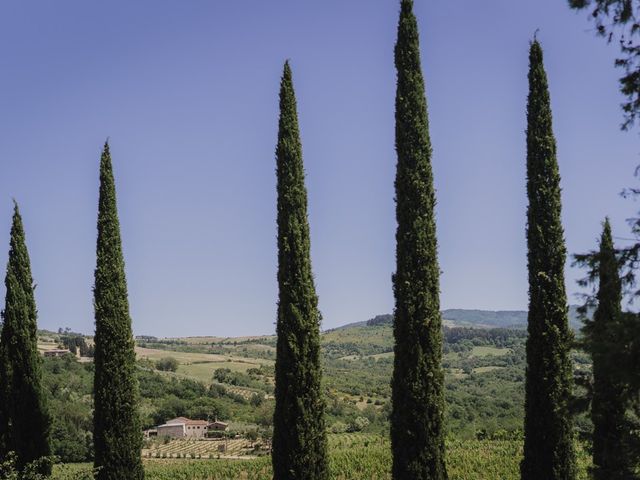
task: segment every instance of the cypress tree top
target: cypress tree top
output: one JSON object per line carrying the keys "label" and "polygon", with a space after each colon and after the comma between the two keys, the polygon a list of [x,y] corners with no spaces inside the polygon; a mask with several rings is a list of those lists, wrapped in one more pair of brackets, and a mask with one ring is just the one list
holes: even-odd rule
{"label": "cypress tree top", "polygon": [[279,291],[277,328],[277,342],[274,426],[272,457],[275,480],[315,480],[326,479],[328,474],[326,452],[327,446],[321,380],[319,324],[320,316],[311,267],[309,227],[307,217],[307,194],[304,182],[304,173],[295,97],[290,66],[286,61],[281,83],[278,142],[276,148],[277,168],[278,279]]}
{"label": "cypress tree top", "polygon": [[95,271],[94,302],[96,329],[95,335],[94,424],[95,466],[100,468],[97,480],[139,480],[145,477],[141,459],[142,433],[138,410],[138,385],[135,376],[135,356],[120,235],[120,229],[117,211],[115,186],[108,143],[105,144],[100,163],[100,187],[98,221],[97,262]]}
{"label": "cypress tree top", "polygon": [[[15,203],[11,233],[9,257],[5,282],[6,289],[5,308],[2,314],[4,323],[0,340],[0,356],[2,375],[2,400],[6,402],[2,410],[2,430],[6,449],[15,451],[17,458],[17,466],[21,468],[31,462],[51,454],[49,443],[50,426],[51,422],[46,405],[41,385],[41,362],[37,348],[37,315],[29,256],[26,245],[23,224],[17,203]],[[49,464],[42,464],[42,473],[50,473]]]}
{"label": "cypress tree top", "polygon": [[552,129],[552,119],[547,78],[544,68],[542,50],[538,40],[533,40],[530,50],[529,91],[527,110],[527,191],[529,202],[527,213],[527,231],[529,286],[529,299],[525,415],[525,434],[524,457],[521,467],[522,480],[538,480],[542,479],[573,480],[576,474],[572,422],[568,404],[572,389],[572,367],[569,355],[572,337],[568,324],[568,310],[564,279],[566,251],[561,220],[561,197],[559,169],[556,158],[556,144]]}
{"label": "cypress tree top", "polygon": [[608,327],[618,322],[621,313],[622,291],[622,284],[619,273],[619,269],[609,219],[605,218],[601,235],[598,256],[598,277],[597,308],[593,320],[585,320],[586,326],[583,331],[590,340],[593,335],[605,335],[608,339],[611,331]]}
{"label": "cypress tree top", "polygon": [[396,237],[396,272],[393,278],[395,301],[394,335],[395,339],[392,390],[391,436],[393,456],[392,478],[406,480],[443,480],[447,478],[444,443],[444,407],[442,357],[442,337],[439,301],[439,273],[434,206],[436,202],[431,163],[431,150],[424,82],[421,68],[417,22],[412,10],[412,0],[402,0],[395,54],[397,73],[396,111],[396,137],[397,167],[395,184],[397,228]]}

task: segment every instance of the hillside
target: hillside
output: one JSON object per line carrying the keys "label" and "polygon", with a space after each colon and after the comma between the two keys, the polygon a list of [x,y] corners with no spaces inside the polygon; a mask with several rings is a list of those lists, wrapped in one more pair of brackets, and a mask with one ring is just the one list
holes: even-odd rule
{"label": "hillside", "polygon": [[[206,419],[217,418],[230,423],[232,431],[244,435],[252,431],[267,438],[270,434],[273,411],[275,336],[159,338],[147,336],[137,338],[138,374],[141,390],[141,406],[144,428],[150,428],[176,416]],[[526,331],[522,322],[526,320],[526,312],[487,312],[476,310],[448,310],[442,313],[445,319],[443,366],[445,370],[446,424],[450,437],[467,440],[478,438],[519,439],[523,412]],[[385,434],[389,429],[390,383],[393,366],[393,334],[390,314],[324,331],[321,336],[328,427],[331,433]],[[54,450],[64,461],[82,461],[90,458],[91,438],[91,395],[93,366],[88,358],[79,359],[68,354],[65,358],[44,358],[45,385],[50,394],[54,420]],[[92,346],[92,338],[69,332],[40,332],[39,348],[44,351],[65,342]],[[585,356],[575,354],[576,368],[589,368]],[[588,428],[585,419],[578,419],[579,428]]]}
{"label": "hillside", "polygon": [[[441,312],[444,326],[454,327],[493,328],[526,329],[527,323],[527,312],[518,310],[510,311],[499,311],[468,309],[448,309]],[[348,324],[330,330],[340,330],[367,325],[369,326],[391,324],[393,319],[392,314],[383,314],[366,321],[362,321]],[[582,326],[582,321],[578,312],[578,306],[572,305],[569,308],[569,323],[572,329],[578,331]]]}
{"label": "hillside", "polygon": [[[523,392],[525,330],[521,329],[490,328],[486,319],[480,328],[467,328],[470,316],[464,316],[447,323],[446,327],[443,365],[446,371],[449,431],[472,439],[479,430],[490,432],[518,430],[521,423]],[[391,317],[387,315],[322,332],[324,378],[329,408],[329,427],[338,432],[354,428],[357,417],[367,418],[365,431],[378,432],[387,430],[387,418],[390,396],[390,381],[393,365],[393,340]],[[265,395],[269,404],[273,386],[273,363],[275,359],[275,336],[228,338],[201,337],[162,339],[139,341],[138,354],[141,359],[153,361],[169,355],[178,361],[176,372],[161,372],[164,377],[192,379],[208,385],[221,384],[248,399],[255,394]]]}

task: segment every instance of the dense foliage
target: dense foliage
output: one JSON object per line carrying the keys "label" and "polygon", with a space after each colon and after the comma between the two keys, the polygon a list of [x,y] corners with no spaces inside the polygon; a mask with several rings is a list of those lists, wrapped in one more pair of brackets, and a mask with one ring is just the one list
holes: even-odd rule
{"label": "dense foliage", "polygon": [[[11,232],[9,258],[5,282],[6,290],[5,307],[2,313],[3,325],[0,341],[0,437],[0,458],[6,457],[8,452],[15,452],[16,467],[22,470],[26,465],[50,454],[49,438],[51,421],[41,386],[41,361],[37,347],[37,315],[29,255],[27,250],[22,219],[16,202],[14,210]],[[38,471],[43,474],[50,473],[50,465],[45,462],[38,465]]]}
{"label": "dense foliage", "polygon": [[[622,68],[625,73],[619,80],[621,92],[627,97],[622,106],[625,116],[622,128],[627,129],[634,125],[640,115],[640,0],[569,0],[570,7],[589,11],[591,20],[595,22],[597,34],[610,41],[617,39],[622,56],[615,61],[616,66]],[[608,327],[618,339],[624,339],[624,343],[618,343],[610,356],[616,358],[615,381],[623,387],[623,396],[628,408],[632,412],[631,419],[627,418],[628,426],[624,429],[633,432],[626,448],[631,450],[628,454],[637,464],[640,457],[640,400],[640,377],[637,367],[640,363],[640,317],[637,313],[623,312],[616,328]],[[637,275],[640,264],[640,216],[630,219],[631,230],[635,237],[635,244],[617,251],[620,262],[623,292],[630,293],[637,297],[640,293],[637,289]],[[593,259],[598,257],[592,254],[576,255],[577,263],[590,267],[590,278],[585,279],[584,286],[595,278],[599,272],[594,267]],[[634,187],[624,190],[624,196],[640,197],[640,188]],[[615,456],[622,452],[611,453]]]}
{"label": "dense foliage", "polygon": [[525,412],[525,441],[522,480],[537,480],[542,478],[570,480],[575,478],[575,461],[572,420],[569,410],[573,374],[570,356],[572,334],[568,327],[567,304],[564,277],[566,254],[561,221],[561,201],[560,178],[556,155],[556,144],[552,129],[552,119],[547,78],[543,63],[543,53],[538,41],[534,40],[530,47],[529,91],[527,108],[527,192],[529,203],[527,211],[527,235],[529,282],[529,304]]}
{"label": "dense foliage", "polygon": [[138,409],[138,386],[135,376],[135,357],[124,265],[116,200],[116,192],[109,149],[109,145],[105,144],[100,163],[100,187],[98,221],[97,262],[95,271],[94,300],[96,329],[95,334],[94,431],[95,467],[99,469],[97,476],[98,480],[137,480],[145,477],[141,462],[142,435]]}
{"label": "dense foliage", "polygon": [[51,444],[52,454],[64,462],[79,462],[88,461],[93,458],[93,442],[92,405],[93,375],[94,367],[92,363],[80,363],[72,354],[61,358],[46,358],[43,363],[43,386],[47,391],[52,419],[51,438]]}
{"label": "dense foliage", "polygon": [[325,407],[321,389],[320,345],[319,333],[320,317],[311,266],[309,226],[307,216],[307,198],[295,94],[290,66],[286,61],[281,83],[279,130],[276,150],[277,168],[278,283],[279,291],[276,329],[277,333],[277,348],[275,370],[275,406],[272,457],[274,476],[280,480],[293,479],[317,480],[327,478],[326,437],[324,411]]}
{"label": "dense foliage", "polygon": [[86,339],[80,334],[75,334],[67,333],[61,336],[60,339],[61,346],[69,350],[72,354],[76,355],[80,355],[82,357],[94,357],[94,346],[87,343]]}
{"label": "dense foliage", "polygon": [[395,54],[397,74],[396,107],[395,111],[397,166],[395,183],[397,228],[396,235],[396,271],[393,278],[395,305],[394,335],[395,339],[392,387],[391,438],[393,457],[393,475],[394,479],[431,480],[442,480],[447,478],[444,456],[444,375],[441,364],[442,350],[442,338],[439,302],[439,274],[435,219],[435,194],[431,161],[431,152],[424,81],[422,76],[417,21],[413,13],[413,0],[402,0]]}

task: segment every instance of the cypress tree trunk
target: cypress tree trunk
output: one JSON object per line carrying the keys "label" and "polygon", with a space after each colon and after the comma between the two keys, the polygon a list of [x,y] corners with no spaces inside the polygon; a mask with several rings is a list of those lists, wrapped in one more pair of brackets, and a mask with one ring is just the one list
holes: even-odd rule
{"label": "cypress tree trunk", "polygon": [[97,263],[95,271],[94,302],[96,329],[95,334],[94,423],[95,467],[99,468],[96,478],[100,480],[137,480],[145,478],[141,459],[142,433],[138,410],[138,385],[135,375],[135,356],[130,317],[125,272],[116,202],[116,193],[108,143],[105,144],[100,163],[100,187],[98,220]]}
{"label": "cypress tree trunk", "polygon": [[278,141],[276,150],[277,166],[278,281],[279,289],[277,328],[277,351],[275,371],[275,404],[272,460],[275,480],[305,480],[326,479],[328,474],[326,453],[327,445],[324,415],[325,407],[321,389],[319,326],[321,320],[311,267],[309,226],[307,216],[307,194],[304,182],[304,172],[295,98],[291,70],[287,61],[284,66],[280,95],[280,111]]}
{"label": "cypress tree trunk", "polygon": [[[22,469],[26,464],[51,454],[49,439],[51,420],[46,406],[41,384],[41,361],[37,348],[37,315],[29,256],[25,242],[25,237],[22,220],[17,204],[15,204],[11,234],[9,257],[5,282],[6,289],[5,308],[2,315],[4,323],[0,340],[0,357],[2,364],[1,380],[2,384],[2,423],[4,451],[15,451],[17,458],[17,468]],[[46,462],[40,466],[41,473],[50,474],[50,465]]]}
{"label": "cypress tree trunk", "polygon": [[560,178],[556,155],[556,145],[552,130],[552,119],[547,81],[540,44],[534,39],[530,49],[529,92],[527,110],[527,190],[529,202],[527,213],[527,230],[529,285],[529,300],[524,432],[525,430],[524,457],[521,467],[522,480],[574,480],[576,473],[572,421],[568,404],[572,389],[572,366],[570,358],[571,333],[568,326],[567,305],[564,278],[566,252],[561,221],[561,201]]}
{"label": "cypress tree trunk", "polygon": [[625,388],[617,378],[616,372],[621,366],[616,360],[616,353],[625,343],[625,338],[619,338],[621,316],[622,286],[609,222],[606,218],[603,228],[598,257],[598,272],[599,284],[597,296],[598,305],[592,321],[588,321],[583,329],[586,345],[591,354],[593,362],[593,396],[591,406],[591,417],[594,425],[593,442],[593,458],[594,468],[593,472],[595,480],[624,480],[632,477],[625,438],[626,422],[625,417],[626,405],[624,397]]}
{"label": "cypress tree trunk", "polygon": [[417,22],[412,10],[413,1],[402,0],[395,57],[397,71],[396,120],[397,173],[395,182],[397,227],[396,238],[396,272],[393,278],[395,301],[394,335],[395,339],[392,390],[391,436],[393,459],[392,473],[395,480],[446,480],[443,414],[444,410],[442,355],[442,336],[439,297],[439,271],[434,208],[436,203],[431,162],[431,149],[424,84],[421,68]]}

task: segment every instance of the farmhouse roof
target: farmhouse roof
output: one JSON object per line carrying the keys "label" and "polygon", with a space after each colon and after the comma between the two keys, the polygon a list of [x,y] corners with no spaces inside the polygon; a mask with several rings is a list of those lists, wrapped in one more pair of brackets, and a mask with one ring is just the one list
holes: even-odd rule
{"label": "farmhouse roof", "polygon": [[206,426],[210,423],[205,420],[194,420],[184,417],[178,417],[173,419],[166,421],[166,425],[179,425],[181,424],[189,426]]}
{"label": "farmhouse roof", "polygon": [[188,420],[186,423],[186,425],[190,426],[195,425],[201,425],[206,426],[210,423],[208,421],[204,420]]}
{"label": "farmhouse roof", "polygon": [[191,420],[185,417],[176,417],[176,418],[169,420],[166,421],[166,424],[185,424]]}

